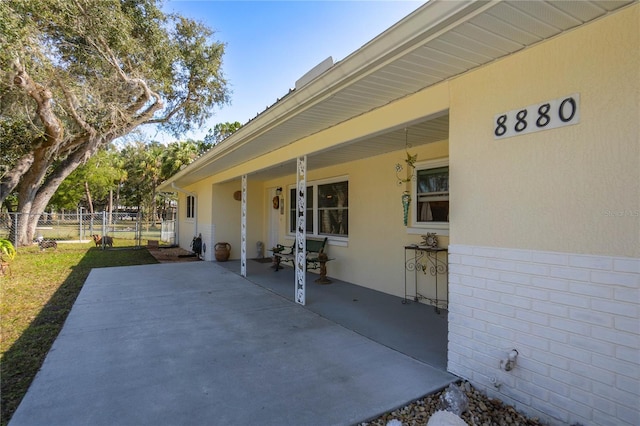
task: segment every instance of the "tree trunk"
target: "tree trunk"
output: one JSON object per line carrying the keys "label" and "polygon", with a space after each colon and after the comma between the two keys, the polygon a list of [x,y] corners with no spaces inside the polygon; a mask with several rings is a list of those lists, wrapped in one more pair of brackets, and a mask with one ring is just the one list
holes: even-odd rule
{"label": "tree trunk", "polygon": [[86,180],[84,184],[85,188],[85,192],[89,209],[89,213],[93,215],[94,211],[93,206],[91,195],[88,183]]}
{"label": "tree trunk", "polygon": [[18,213],[19,211],[18,228],[16,231],[18,246],[27,246],[32,244],[36,229],[38,217],[33,220],[33,213],[35,212],[32,208],[37,192],[37,185],[42,177],[39,168],[35,166],[25,173],[18,187]]}
{"label": "tree trunk", "polygon": [[[18,245],[30,245],[33,241],[38,220],[62,181],[78,167],[84,161],[94,154],[102,144],[107,143],[112,139],[93,139],[86,142],[86,150],[78,150],[67,157],[43,182],[42,179],[46,171],[46,167],[36,167],[35,165],[24,174],[19,185],[18,210],[26,218],[19,220],[18,239]],[[34,152],[35,159],[42,155],[41,149]]]}
{"label": "tree trunk", "polygon": [[116,196],[115,205],[116,213],[118,212],[120,200],[120,189],[123,182],[121,179],[116,189]]}
{"label": "tree trunk", "polygon": [[151,207],[151,211],[153,226],[155,227],[157,223],[158,219],[157,208],[156,198],[156,194],[157,180],[153,178],[152,185],[152,192]]}
{"label": "tree trunk", "polygon": [[0,205],[4,202],[12,191],[18,186],[21,176],[32,166],[34,159],[33,153],[30,153],[22,157],[12,169],[4,175],[0,184]]}

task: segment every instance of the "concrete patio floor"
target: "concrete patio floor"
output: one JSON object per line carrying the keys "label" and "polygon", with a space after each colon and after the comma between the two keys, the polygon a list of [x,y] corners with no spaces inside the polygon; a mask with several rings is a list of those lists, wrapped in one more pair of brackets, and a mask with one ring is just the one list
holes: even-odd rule
{"label": "concrete patio floor", "polygon": [[[439,356],[420,360],[426,348],[418,343],[432,327],[411,312],[434,313],[433,308],[417,304],[401,305],[400,299],[338,281],[324,287],[314,283],[312,274],[307,281],[307,306],[303,308],[277,293],[289,287],[293,294],[292,269],[275,272],[267,264],[248,261],[248,280],[233,271],[240,266],[238,261],[225,263],[197,262],[94,269],[90,274],[62,330],[9,425],[255,425],[348,425],[367,420],[449,385],[456,377],[446,372]],[[398,326],[415,330],[410,343],[394,348],[395,342],[407,337],[390,336]],[[412,320],[384,326],[386,316],[402,316],[402,311]],[[438,344],[446,346],[446,316],[429,314],[436,321],[444,321],[445,339]]]}
{"label": "concrete patio floor", "polygon": [[[442,309],[438,314],[433,307],[420,303],[403,304],[401,298],[331,278],[332,285],[319,285],[314,282],[318,275],[308,272],[306,290],[306,308],[326,318],[375,341],[440,369],[446,370],[448,330],[448,312]],[[289,266],[285,266],[276,273],[271,267],[248,260],[247,265],[247,279],[294,302],[294,288],[295,270]],[[239,260],[216,263],[240,275],[241,264]]]}

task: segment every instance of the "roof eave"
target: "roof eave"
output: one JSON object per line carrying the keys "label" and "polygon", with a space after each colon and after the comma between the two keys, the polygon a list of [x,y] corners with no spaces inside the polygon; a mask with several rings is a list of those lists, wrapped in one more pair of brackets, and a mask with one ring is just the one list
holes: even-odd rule
{"label": "roof eave", "polygon": [[[159,186],[160,191],[173,192],[172,183],[181,186],[189,184],[184,178],[189,174],[211,164],[237,148],[251,143],[255,138],[292,116],[308,108],[360,76],[382,65],[412,45],[474,14],[485,5],[496,1],[476,0],[458,1],[454,2],[433,0],[423,5],[354,52],[299,89],[288,93],[284,98],[278,101],[213,148]],[[424,14],[429,14],[426,23]]]}

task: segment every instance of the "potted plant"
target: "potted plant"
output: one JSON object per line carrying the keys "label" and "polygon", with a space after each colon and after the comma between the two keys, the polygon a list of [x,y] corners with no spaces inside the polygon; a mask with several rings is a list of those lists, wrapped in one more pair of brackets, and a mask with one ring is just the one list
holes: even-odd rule
{"label": "potted plant", "polygon": [[16,255],[16,251],[13,245],[9,240],[5,239],[0,239],[0,271],[4,276],[5,272],[9,270],[9,262],[13,260]]}

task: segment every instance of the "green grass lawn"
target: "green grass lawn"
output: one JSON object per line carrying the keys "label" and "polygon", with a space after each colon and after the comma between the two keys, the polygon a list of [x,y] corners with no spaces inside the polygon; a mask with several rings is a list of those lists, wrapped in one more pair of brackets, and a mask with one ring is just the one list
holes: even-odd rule
{"label": "green grass lawn", "polygon": [[0,277],[0,408],[0,425],[6,425],[26,392],[58,334],[91,269],[103,267],[123,266],[158,263],[145,248],[135,249],[124,247],[128,242],[121,239],[115,242],[116,247],[103,251],[94,247],[93,241],[83,244],[59,243],[57,250],[40,251],[37,246],[20,248],[16,257],[11,263],[11,273]]}

